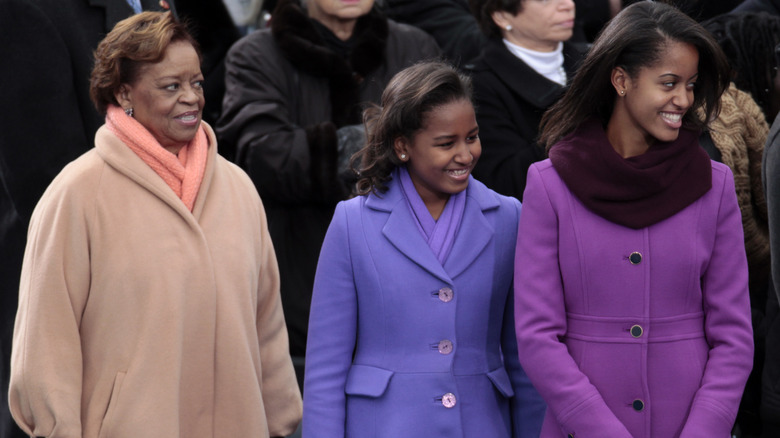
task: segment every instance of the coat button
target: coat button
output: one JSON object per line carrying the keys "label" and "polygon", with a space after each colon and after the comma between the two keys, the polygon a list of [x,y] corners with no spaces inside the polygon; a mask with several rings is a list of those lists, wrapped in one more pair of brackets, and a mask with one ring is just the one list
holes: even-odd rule
{"label": "coat button", "polygon": [[639,325],[635,325],[630,328],[630,334],[635,338],[640,338],[643,334],[643,328]]}
{"label": "coat button", "polygon": [[629,260],[631,264],[636,265],[642,262],[642,257],[641,253],[637,252],[632,252],[629,256]]}
{"label": "coat button", "polygon": [[452,289],[448,287],[444,287],[439,290],[438,295],[439,299],[443,302],[449,302],[453,299],[454,293]]}
{"label": "coat button", "polygon": [[438,350],[440,354],[446,355],[451,353],[453,349],[453,345],[451,341],[449,340],[443,340],[438,343]]}
{"label": "coat button", "polygon": [[575,438],[575,436],[572,432],[571,434],[569,434],[568,433],[567,438]]}
{"label": "coat button", "polygon": [[454,394],[450,393],[447,393],[442,396],[442,403],[444,407],[449,408],[453,408],[456,404],[456,398]]}
{"label": "coat button", "polygon": [[635,411],[639,412],[643,410],[645,405],[644,406],[644,402],[641,400],[637,399],[632,402],[632,406]]}

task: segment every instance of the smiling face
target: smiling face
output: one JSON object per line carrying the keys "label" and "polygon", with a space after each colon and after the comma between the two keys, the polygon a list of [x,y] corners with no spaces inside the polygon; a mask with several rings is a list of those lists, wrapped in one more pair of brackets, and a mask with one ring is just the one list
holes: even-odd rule
{"label": "smiling face", "polygon": [[678,136],[684,114],[688,111],[694,101],[694,88],[698,75],[699,54],[696,48],[688,43],[669,41],[660,55],[659,61],[652,65],[641,68],[635,77],[630,77],[626,71],[619,67],[613,69],[612,82],[617,92],[616,102],[607,129],[608,138],[617,151],[625,157],[643,153],[656,141],[667,142],[674,141]]}
{"label": "smiling face", "polygon": [[[504,11],[495,12],[492,19],[502,31],[503,37],[512,43],[527,49],[543,52],[547,52],[555,50],[560,42],[566,41],[572,37],[575,17],[575,5],[573,0],[523,0],[522,9],[518,14],[514,15]],[[511,30],[507,31],[507,26],[511,26]]]}
{"label": "smiling face", "polygon": [[473,106],[468,100],[457,100],[434,108],[424,115],[423,127],[414,134],[411,140],[400,138],[395,141],[395,152],[400,160],[406,162],[408,170],[415,187],[434,218],[437,219],[450,196],[466,189],[468,185],[468,178],[481,153],[481,145],[478,136],[478,127]]}
{"label": "smiling face", "polygon": [[161,61],[144,65],[140,68],[136,80],[131,84],[123,84],[115,97],[124,109],[133,108],[134,118],[146,128],[164,148],[176,154],[184,146],[192,140],[200,126],[204,104],[203,77],[197,52],[190,43],[178,41],[169,45]]}

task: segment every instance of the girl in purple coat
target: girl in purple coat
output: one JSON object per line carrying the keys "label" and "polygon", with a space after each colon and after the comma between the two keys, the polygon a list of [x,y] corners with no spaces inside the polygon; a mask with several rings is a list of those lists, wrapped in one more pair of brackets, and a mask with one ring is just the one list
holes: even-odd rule
{"label": "girl in purple coat", "polygon": [[315,280],[306,358],[303,436],[317,438],[350,437],[369,438],[538,437],[545,406],[518,363],[514,329],[512,285],[514,253],[520,202],[497,194],[469,176],[481,152],[469,79],[444,63],[434,62],[415,65],[395,75],[382,95],[382,107],[366,111],[367,145],[359,154],[359,196],[338,205],[322,247]]}
{"label": "girl in purple coat", "polygon": [[530,167],[518,235],[515,266],[516,330],[521,364],[549,406],[541,437],[612,438],[728,438],[753,359],[745,248],[732,174],[727,166],[710,161],[698,143],[700,120],[712,120],[717,113],[719,97],[729,83],[728,65],[716,42],[695,22],[671,6],[655,2],[639,2],[623,10],[603,30],[563,98],[543,117],[541,141],[549,147],[549,158]]}

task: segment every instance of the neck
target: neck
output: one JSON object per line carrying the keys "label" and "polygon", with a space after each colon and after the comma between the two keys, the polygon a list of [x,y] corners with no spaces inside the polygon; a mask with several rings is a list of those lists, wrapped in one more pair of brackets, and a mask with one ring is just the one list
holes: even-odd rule
{"label": "neck", "polygon": [[504,31],[503,34],[503,38],[513,44],[528,50],[540,52],[553,52],[559,47],[560,41],[554,41],[534,40],[526,38],[520,38],[509,32]]}
{"label": "neck", "polygon": [[[654,142],[656,140],[648,135],[642,133],[639,128],[634,126],[633,123],[621,116],[626,111],[616,111],[614,109],[606,128],[606,136],[614,150],[623,158],[628,158],[644,154]],[[615,107],[622,104],[622,99],[618,98],[615,103]]]}

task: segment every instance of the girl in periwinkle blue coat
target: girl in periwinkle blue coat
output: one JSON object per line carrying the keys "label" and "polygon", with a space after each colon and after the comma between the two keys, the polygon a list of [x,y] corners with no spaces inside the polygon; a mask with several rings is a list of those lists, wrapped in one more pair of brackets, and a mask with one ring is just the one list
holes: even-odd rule
{"label": "girl in periwinkle blue coat", "polygon": [[359,196],[338,205],[323,245],[314,285],[305,375],[303,437],[350,437],[371,438],[538,437],[545,406],[519,365],[514,332],[512,273],[520,205],[517,200],[496,194],[469,176],[481,152],[471,95],[471,81],[446,64],[433,62],[413,66],[395,75],[382,96],[382,107],[365,111],[368,145],[359,152]]}

